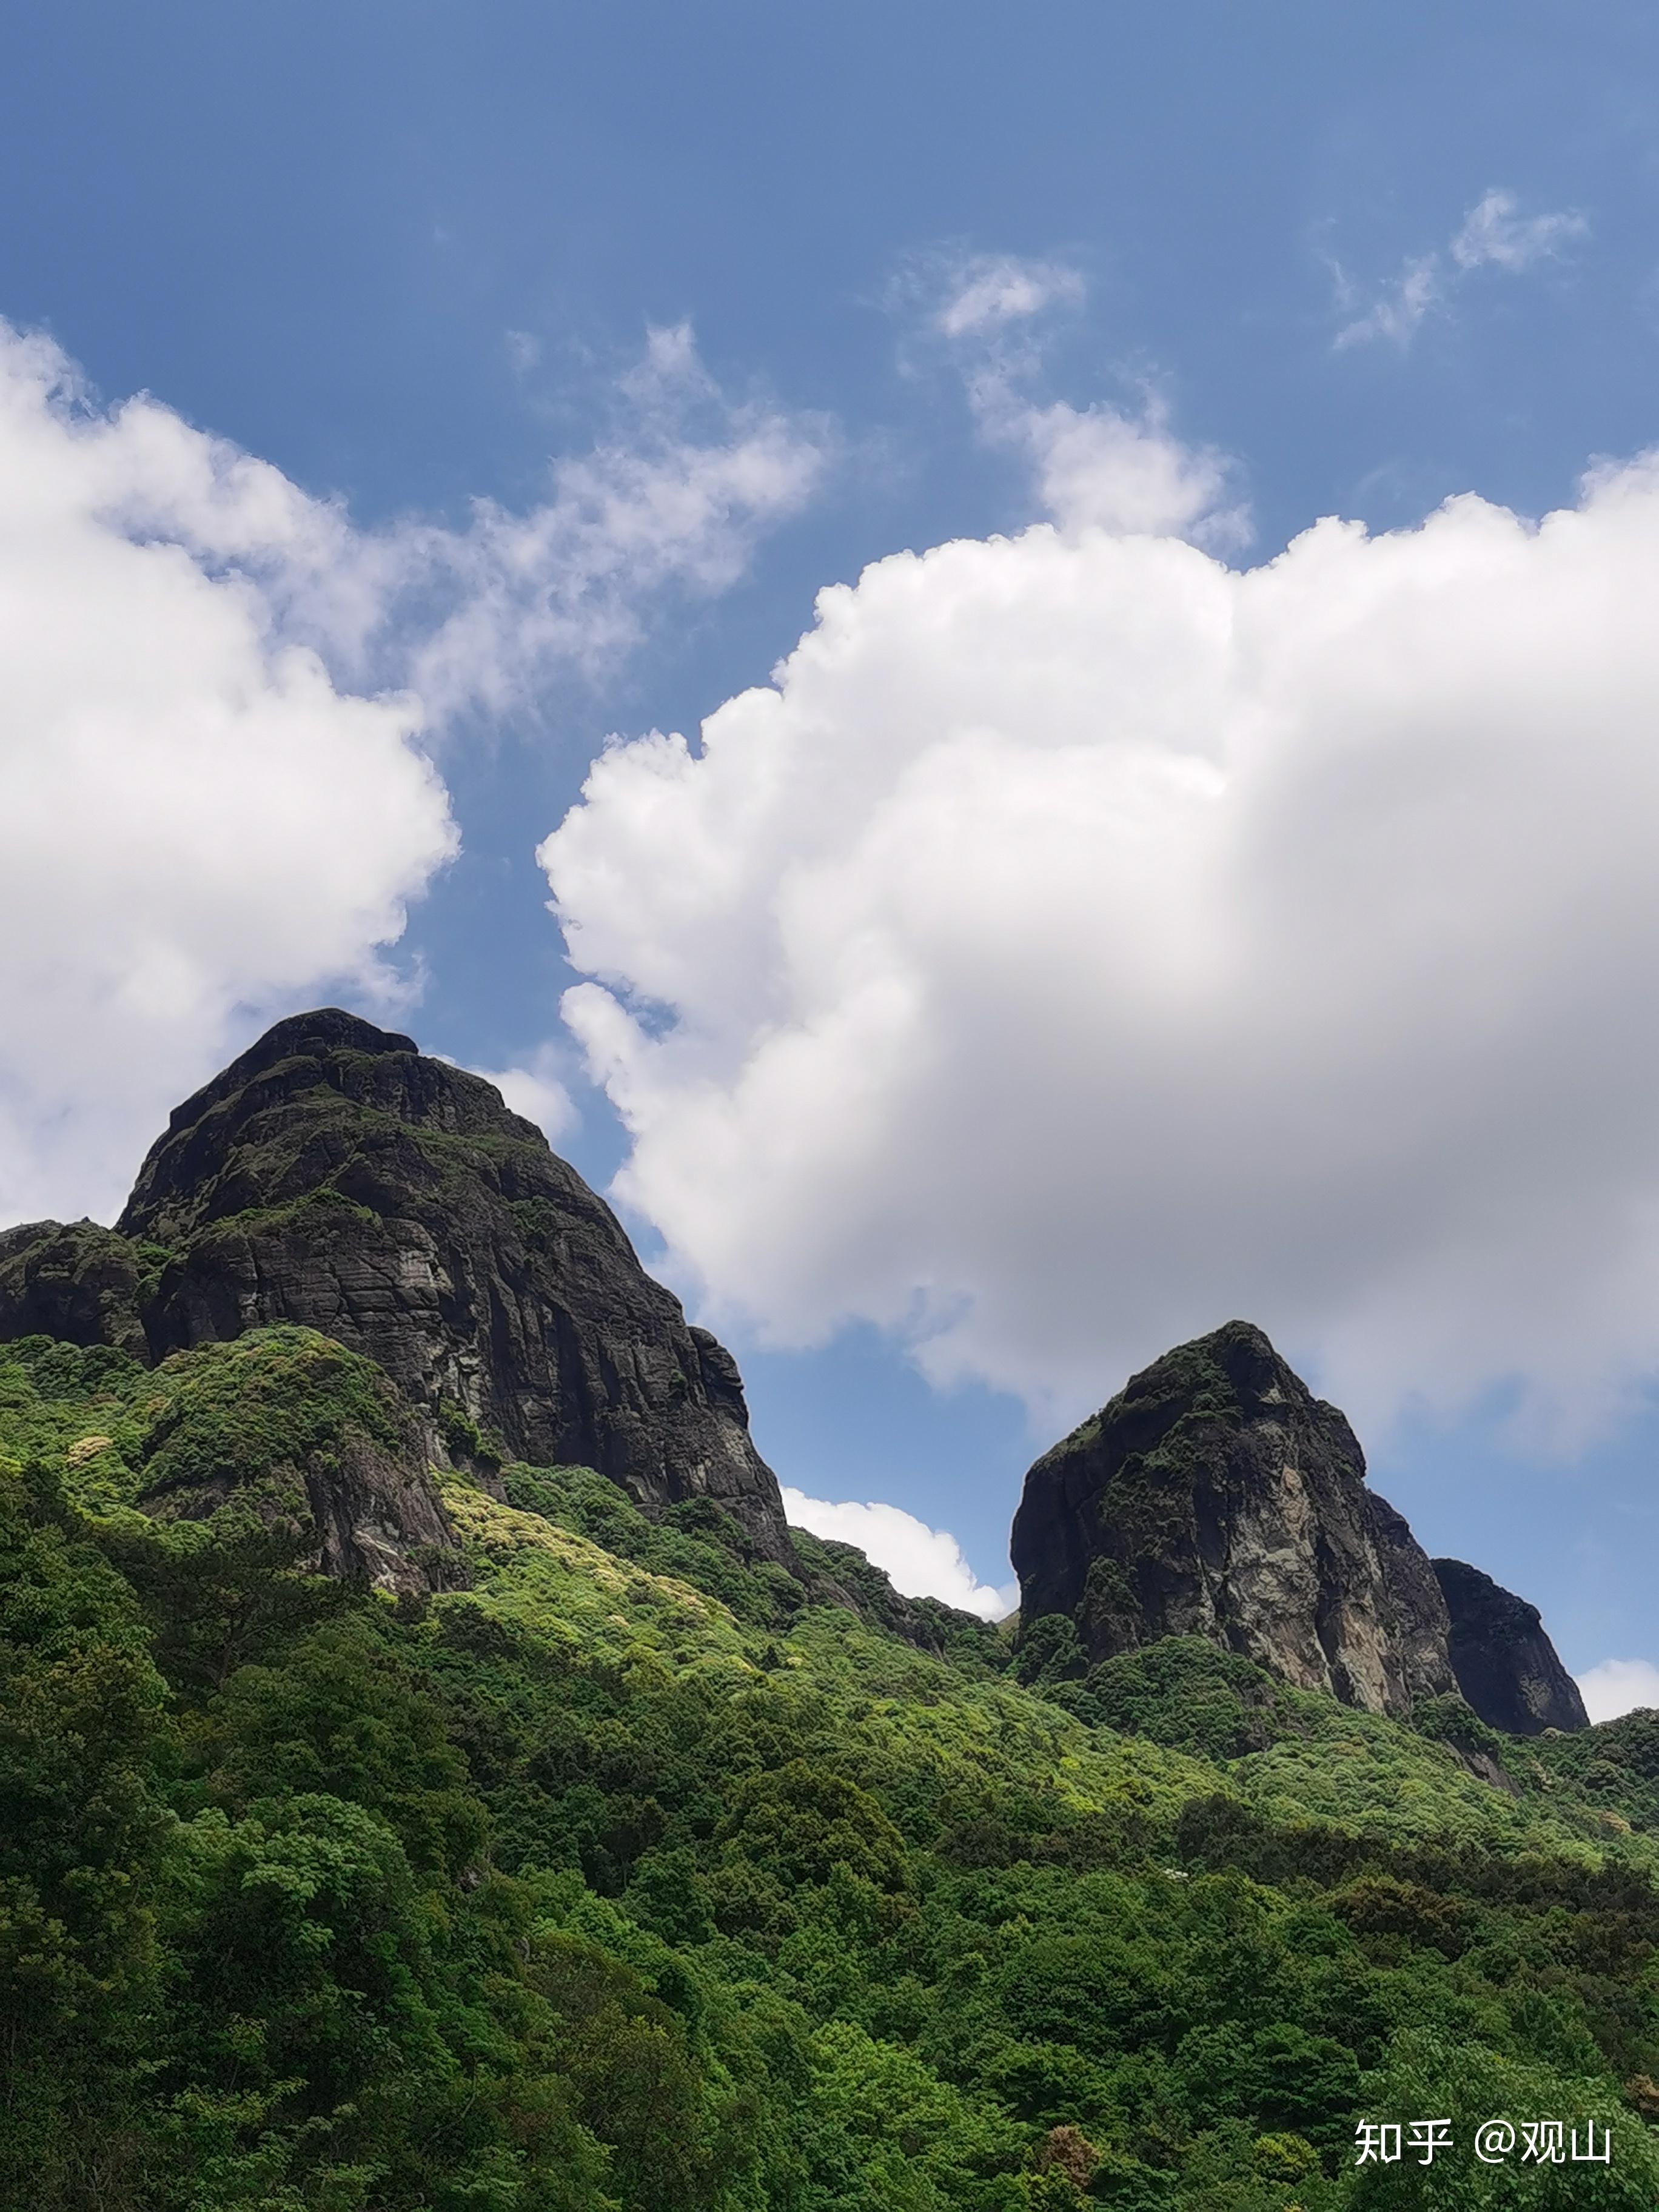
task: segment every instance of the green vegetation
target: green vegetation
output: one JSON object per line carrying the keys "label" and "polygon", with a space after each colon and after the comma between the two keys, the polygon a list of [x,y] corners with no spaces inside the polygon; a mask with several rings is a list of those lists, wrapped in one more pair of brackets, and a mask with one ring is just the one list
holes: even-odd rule
{"label": "green vegetation", "polygon": [[[718,1510],[688,1504],[653,1524],[588,1470],[508,1468],[441,1478],[473,1586],[400,1601],[311,1574],[303,1489],[358,1438],[406,1451],[408,1424],[375,1369],[309,1332],[276,1329],[144,1367],[38,1340],[0,1348],[0,2200],[40,2212],[1382,2212],[1414,2206],[1646,2211],[1658,2198],[1659,1717],[1515,1744],[1440,1699],[1409,1729],[1285,1688],[1237,1656],[1177,1638],[1085,1670],[1075,1638],[1042,1623],[1016,1655],[1008,1638],[919,1607],[934,1654],[807,1594],[838,1584],[878,1619],[903,1610],[854,1553],[804,1540],[806,1587],[761,1560]],[[1480,2166],[1468,2144],[1480,2120],[1594,2118],[1613,2131],[1609,2165]],[[1357,2120],[1453,2119],[1451,2162],[1355,2166]]]}

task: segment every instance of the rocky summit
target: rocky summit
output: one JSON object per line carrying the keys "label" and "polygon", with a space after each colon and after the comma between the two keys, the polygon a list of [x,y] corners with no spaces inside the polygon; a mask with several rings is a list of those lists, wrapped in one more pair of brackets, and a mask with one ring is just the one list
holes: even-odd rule
{"label": "rocky summit", "polygon": [[486,1080],[419,1052],[412,1039],[330,1008],[283,1020],[179,1109],[146,1158],[117,1228],[39,1222],[0,1236],[0,1340],[39,1334],[79,1345],[107,1344],[149,1361],[275,1323],[310,1328],[378,1363],[425,1425],[431,1449],[598,1469],[648,1512],[702,1498],[732,1516],[761,1556],[796,1567],[776,1480],[751,1443],[740,1378],[732,1356],[644,1271],[614,1213]]}
{"label": "rocky summit", "polygon": [[1169,1636],[1199,1636],[1245,1656],[1299,1688],[1328,1691],[1348,1705],[1403,1715],[1421,1701],[1457,1690],[1488,1724],[1521,1731],[1585,1725],[1583,1709],[1531,1607],[1513,1616],[1489,1605],[1472,1633],[1455,1626],[1443,1580],[1401,1516],[1366,1485],[1364,1454],[1346,1418],[1309,1390],[1258,1328],[1237,1321],[1164,1355],[1030,1468],[1013,1527],[1012,1553],[1020,1584],[1022,1633],[1050,1615],[1072,1623],[1086,1662],[1098,1662]]}

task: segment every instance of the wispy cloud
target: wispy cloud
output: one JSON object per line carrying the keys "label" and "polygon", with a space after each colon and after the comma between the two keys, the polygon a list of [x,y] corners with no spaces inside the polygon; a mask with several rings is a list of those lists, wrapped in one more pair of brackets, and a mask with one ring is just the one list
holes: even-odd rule
{"label": "wispy cloud", "polygon": [[[1431,254],[1407,263],[1399,273],[1382,286],[1367,309],[1338,331],[1334,343],[1338,350],[1381,339],[1403,349],[1408,346],[1425,316],[1441,303],[1445,290],[1439,254]],[[1346,307],[1357,296],[1339,271],[1339,301]]]}
{"label": "wispy cloud", "polygon": [[1589,235],[1589,222],[1578,213],[1560,212],[1522,218],[1514,194],[1502,190],[1488,191],[1470,213],[1449,246],[1451,258],[1459,268],[1468,271],[1488,264],[1517,274],[1542,260],[1555,257]]}
{"label": "wispy cloud", "polygon": [[977,256],[957,263],[947,274],[944,296],[934,312],[935,327],[949,340],[982,337],[1028,320],[1055,305],[1073,306],[1081,302],[1085,289],[1080,272],[1062,264],[1006,256]]}
{"label": "wispy cloud", "polygon": [[1445,246],[1407,258],[1398,271],[1367,294],[1339,264],[1332,263],[1340,325],[1333,342],[1336,351],[1379,341],[1406,350],[1429,315],[1448,310],[1459,287],[1483,268],[1518,275],[1563,254],[1589,234],[1589,224],[1581,214],[1564,210],[1522,217],[1514,193],[1494,187],[1473,207]]}
{"label": "wispy cloud", "polygon": [[[652,608],[665,596],[712,597],[737,582],[767,532],[800,511],[820,487],[837,446],[830,422],[726,392],[705,369],[689,324],[651,329],[643,354],[617,379],[610,426],[589,451],[550,462],[546,497],[520,510],[480,498],[459,530],[411,518],[373,532],[356,530],[338,507],[305,497],[264,465],[228,450],[221,485],[234,487],[252,471],[262,492],[284,506],[282,528],[242,526],[249,490],[220,501],[203,550],[259,568],[261,584],[280,601],[289,631],[309,640],[346,681],[416,691],[432,725],[472,708],[504,714],[532,702],[538,687],[560,670],[592,678],[641,641]],[[508,342],[520,373],[529,373],[534,341],[518,332]]]}
{"label": "wispy cloud", "polygon": [[1044,395],[1045,355],[1058,315],[1080,307],[1088,289],[1081,271],[1060,260],[987,254],[913,264],[901,289],[908,302],[921,301],[923,327],[959,374],[980,434],[986,442],[1018,453],[1030,462],[1037,501],[1063,530],[1101,528],[1123,535],[1179,535],[1216,550],[1232,550],[1249,541],[1249,512],[1237,496],[1231,459],[1210,447],[1189,446],[1174,434],[1166,400],[1144,373],[1121,378],[1134,396],[1127,406],[1099,402],[1082,406]]}
{"label": "wispy cloud", "polygon": [[829,421],[727,396],[704,368],[689,325],[652,330],[644,357],[619,380],[617,428],[586,454],[552,464],[550,497],[524,513],[480,501],[466,532],[410,532],[401,543],[412,596],[447,595],[453,604],[441,620],[426,626],[409,672],[420,696],[440,712],[476,703],[499,713],[522,703],[546,668],[559,664],[591,672],[641,639],[648,607],[665,592],[712,597],[738,580],[763,536],[806,506],[823,479],[836,442]]}

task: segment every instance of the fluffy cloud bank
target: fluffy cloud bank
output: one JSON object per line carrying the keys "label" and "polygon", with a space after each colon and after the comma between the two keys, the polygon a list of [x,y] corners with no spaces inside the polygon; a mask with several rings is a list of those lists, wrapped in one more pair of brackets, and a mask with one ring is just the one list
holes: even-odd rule
{"label": "fluffy cloud bank", "polygon": [[[383,955],[458,841],[443,781],[424,750],[450,713],[520,704],[555,664],[589,668],[631,643],[653,594],[720,590],[739,572],[758,534],[807,497],[825,456],[818,429],[722,397],[702,369],[687,330],[659,331],[623,385],[615,432],[587,455],[554,465],[545,501],[520,514],[482,503],[459,532],[414,521],[369,532],[270,466],[143,397],[112,410],[93,404],[56,346],[0,327],[0,1224],[47,1212],[109,1212],[167,1108],[273,1013],[333,992],[397,1005],[399,987]],[[507,1073],[523,1109],[555,1124],[568,1109],[550,1065]]]}
{"label": "fluffy cloud bank", "polygon": [[1589,1669],[1577,1680],[1590,1721],[1595,1723],[1613,1719],[1638,1708],[1659,1708],[1659,1669],[1648,1661],[1609,1659]]}
{"label": "fluffy cloud bank", "polygon": [[703,725],[701,747],[656,732],[608,750],[542,855],[582,984],[565,1012],[633,1136],[621,1192],[661,1230],[684,1279],[778,1341],[810,1343],[856,1316],[904,1334],[934,1378],[977,1376],[1065,1414],[1097,1402],[1138,1361],[1235,1313],[1256,1318],[1367,1419],[1413,1390],[1447,1403],[1516,1376],[1537,1421],[1587,1422],[1659,1358],[1659,1026],[1650,1018],[1659,927],[1659,470],[1648,460],[1597,474],[1577,506],[1532,524],[1471,496],[1390,536],[1325,520],[1268,563],[1240,574],[1192,544],[1079,526],[891,556],[820,598],[816,624],[764,687],[733,697]]}
{"label": "fluffy cloud bank", "polygon": [[854,1546],[888,1576],[902,1595],[935,1597],[988,1620],[1001,1620],[1018,1605],[1018,1588],[1014,1583],[999,1589],[979,1583],[953,1534],[931,1528],[907,1512],[885,1503],[835,1502],[814,1498],[786,1486],[781,1493],[788,1522],[820,1537]]}
{"label": "fluffy cloud bank", "polygon": [[0,872],[0,1221],[48,1211],[108,1210],[187,1073],[198,1080],[244,1010],[286,1001],[324,980],[372,995],[391,986],[377,957],[456,841],[443,784],[418,747],[422,714],[410,696],[357,696],[337,688],[317,652],[287,632],[245,561],[333,533],[337,521],[274,471],[200,434],[148,400],[108,414],[85,405],[55,348],[0,329],[0,749],[5,790]]}

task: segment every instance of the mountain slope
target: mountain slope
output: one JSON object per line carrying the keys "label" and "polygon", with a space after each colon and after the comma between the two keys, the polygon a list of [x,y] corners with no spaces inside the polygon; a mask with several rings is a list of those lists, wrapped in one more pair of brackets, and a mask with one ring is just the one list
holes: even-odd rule
{"label": "mountain slope", "polygon": [[[1243,1323],[1169,1354],[1033,1470],[1016,1532],[1023,1618],[1001,1630],[898,1593],[859,1553],[787,1531],[728,1358],[641,1270],[611,1213],[486,1085],[344,1014],[283,1024],[173,1115],[118,1228],[40,1224],[0,1237],[0,2199],[40,2212],[1327,2212],[1425,2205],[1649,2208],[1659,2195],[1659,1717],[1512,1737],[1486,1724],[1452,1683],[1459,1621],[1407,1527],[1366,1489],[1352,1432]],[[1608,2164],[1522,2172],[1473,2161],[1473,2125],[1501,2113],[1606,2130]],[[1496,1592],[1466,1682],[1489,1702],[1547,1680],[1535,1613]],[[1449,2114],[1462,2165],[1355,2165],[1362,2120]]]}
{"label": "mountain slope", "polygon": [[[1477,1781],[1455,1741],[1480,1724],[1449,1697],[1407,1725],[1286,1683],[1201,1639],[1164,1638],[1097,1664],[1085,1682],[1019,1684],[996,1637],[933,1656],[822,1603],[704,1500],[646,1515],[592,1472],[508,1462],[489,1488],[439,1467],[453,1587],[400,1595],[309,1571],[304,1471],[392,1416],[368,1364],[312,1333],[282,1328],[177,1353],[159,1366],[37,1338],[0,1351],[0,1881],[10,2043],[0,2203],[190,2212],[1078,2212],[1088,2203],[1224,2212],[1419,2205],[1650,2206],[1659,2175],[1644,2122],[1659,2063],[1659,1780],[1648,1719],[1524,1744],[1481,1734],[1510,1786]],[[1521,2173],[1475,2164],[1470,2127],[1502,2112],[1610,2128],[1611,2164]],[[1454,2169],[1355,2167],[1357,2119],[1447,2113],[1464,2146]]]}

